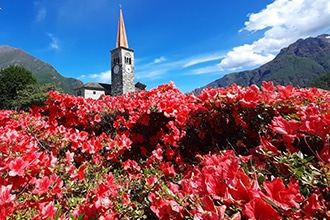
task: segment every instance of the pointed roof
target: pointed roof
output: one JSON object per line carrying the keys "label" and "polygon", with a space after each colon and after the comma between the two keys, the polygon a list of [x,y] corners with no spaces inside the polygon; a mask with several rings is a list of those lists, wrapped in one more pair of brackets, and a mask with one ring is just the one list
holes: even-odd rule
{"label": "pointed roof", "polygon": [[116,48],[123,47],[128,48],[128,42],[127,40],[125,27],[124,22],[122,11],[122,9],[120,6],[120,12],[118,24],[118,28],[116,44]]}

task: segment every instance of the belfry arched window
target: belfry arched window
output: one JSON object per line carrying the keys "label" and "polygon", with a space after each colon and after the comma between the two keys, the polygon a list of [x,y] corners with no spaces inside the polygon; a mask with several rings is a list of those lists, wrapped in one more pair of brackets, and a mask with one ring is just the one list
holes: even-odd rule
{"label": "belfry arched window", "polygon": [[125,64],[127,64],[131,65],[132,62],[130,57],[125,57]]}
{"label": "belfry arched window", "polygon": [[125,55],[124,62],[125,60],[125,64],[131,65],[132,64],[132,60],[131,55],[130,53],[126,53]]}

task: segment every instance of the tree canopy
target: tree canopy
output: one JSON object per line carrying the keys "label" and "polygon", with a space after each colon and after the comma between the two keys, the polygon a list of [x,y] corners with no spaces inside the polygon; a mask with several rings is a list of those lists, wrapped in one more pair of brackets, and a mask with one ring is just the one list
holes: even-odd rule
{"label": "tree canopy", "polygon": [[63,93],[63,89],[57,88],[55,84],[53,84],[47,83],[49,84],[40,85],[28,84],[24,89],[17,91],[17,95],[15,99],[11,103],[14,108],[15,106],[15,109],[28,111],[30,107],[35,106],[41,106],[45,104],[45,102],[48,98],[48,94],[46,94],[50,91],[54,91],[55,90],[61,92],[59,93]]}
{"label": "tree canopy", "polygon": [[0,71],[0,108],[3,109],[10,108],[11,103],[13,99],[14,100],[17,95],[17,91],[24,89],[27,85],[32,84],[36,85],[37,81],[30,71],[20,66],[9,66],[9,67]]}
{"label": "tree canopy", "polygon": [[39,85],[36,78],[33,76],[32,72],[20,66],[9,66],[9,67],[0,71],[0,109],[8,109],[27,110],[34,105],[43,105],[45,101],[48,97],[47,92],[51,90],[60,90],[55,85],[51,84]]}

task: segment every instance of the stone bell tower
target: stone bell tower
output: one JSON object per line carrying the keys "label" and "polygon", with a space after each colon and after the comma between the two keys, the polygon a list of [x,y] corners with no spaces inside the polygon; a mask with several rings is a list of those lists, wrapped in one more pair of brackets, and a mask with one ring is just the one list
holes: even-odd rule
{"label": "stone bell tower", "polygon": [[126,33],[122,11],[122,9],[120,6],[120,11],[118,25],[117,37],[116,44],[116,48],[110,51],[111,55],[111,96],[117,96],[122,95],[127,93],[135,91],[134,74],[134,51],[128,47],[128,43]]}

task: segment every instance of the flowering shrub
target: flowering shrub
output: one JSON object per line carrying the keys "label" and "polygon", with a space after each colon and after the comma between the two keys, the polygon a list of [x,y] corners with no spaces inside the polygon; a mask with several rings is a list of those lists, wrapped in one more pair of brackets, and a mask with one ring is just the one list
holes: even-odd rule
{"label": "flowering shrub", "polygon": [[183,94],[171,84],[154,89],[116,97],[103,96],[99,101],[50,92],[46,106],[32,108],[30,112],[0,111],[0,219],[208,219],[330,219],[330,142],[330,92],[313,88],[301,89],[289,86],[275,86],[270,82],[264,82],[262,87],[253,86],[244,88],[234,85],[226,88],[206,89],[198,96]]}

